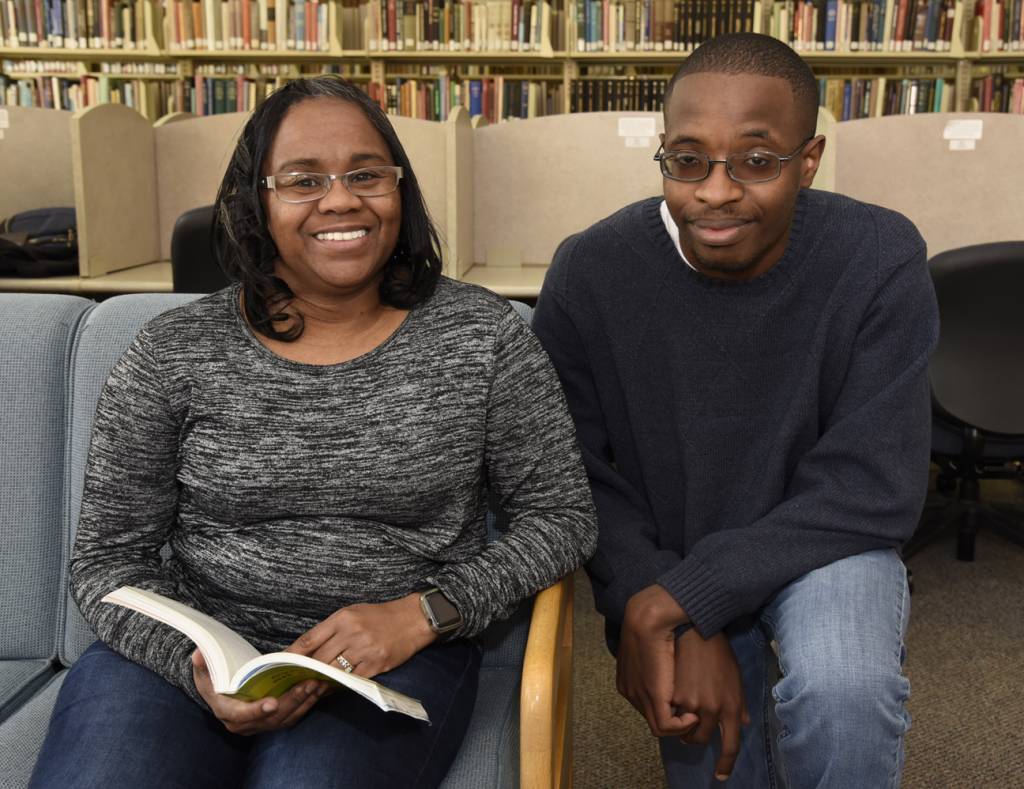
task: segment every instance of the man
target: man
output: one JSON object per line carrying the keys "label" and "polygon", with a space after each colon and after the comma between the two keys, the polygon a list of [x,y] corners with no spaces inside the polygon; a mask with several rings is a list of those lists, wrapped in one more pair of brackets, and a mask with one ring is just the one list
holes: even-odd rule
{"label": "man", "polygon": [[[676,71],[665,96],[665,131],[657,158],[664,178],[664,197],[636,202],[561,244],[546,280],[533,323],[560,374],[575,421],[600,519],[599,551],[588,567],[617,662],[617,688],[641,712],[659,742],[671,787],[714,786],[713,777],[738,787],[885,787],[899,784],[909,682],[900,674],[910,598],[898,547],[913,532],[926,492],[930,435],[927,360],[937,340],[937,312],[922,239],[910,222],[894,212],[810,189],[826,140],[816,135],[817,84],[810,70],[790,48],[767,36],[735,33],[705,43]],[[771,641],[776,641],[781,679],[770,687]]]}

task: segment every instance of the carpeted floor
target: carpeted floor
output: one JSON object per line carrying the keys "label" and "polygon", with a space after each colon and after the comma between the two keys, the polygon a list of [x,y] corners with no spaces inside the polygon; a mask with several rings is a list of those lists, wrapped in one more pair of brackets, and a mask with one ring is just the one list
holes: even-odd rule
{"label": "carpeted floor", "polygon": [[[914,721],[906,743],[905,789],[1024,789],[1024,549],[984,531],[978,535],[976,562],[963,564],[955,559],[952,535],[930,545],[909,561],[915,579],[906,670],[912,684],[911,713]],[[576,580],[574,779],[576,789],[654,789],[665,786],[655,744],[641,718],[614,689],[614,663],[604,647],[601,619],[594,612],[589,584],[581,571]],[[1024,503],[1023,488],[1001,486],[994,495]]]}

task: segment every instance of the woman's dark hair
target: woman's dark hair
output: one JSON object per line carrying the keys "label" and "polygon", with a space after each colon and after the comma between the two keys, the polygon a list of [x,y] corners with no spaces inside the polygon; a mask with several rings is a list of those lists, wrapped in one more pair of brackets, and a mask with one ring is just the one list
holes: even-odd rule
{"label": "woman's dark hair", "polygon": [[[246,317],[254,329],[271,338],[286,341],[296,340],[304,330],[301,315],[295,320],[282,309],[295,296],[288,285],[274,273],[274,261],[279,253],[270,235],[261,197],[262,167],[286,112],[301,101],[324,97],[347,101],[359,108],[383,138],[396,165],[404,168],[399,187],[402,206],[402,218],[396,248],[386,264],[379,289],[382,302],[406,310],[427,299],[434,291],[442,269],[439,238],[427,212],[422,195],[409,160],[389,120],[380,107],[353,83],[329,75],[292,81],[276,91],[259,106],[244,127],[218,191],[215,208],[214,237],[220,261],[227,274],[242,283]],[[291,323],[284,332],[275,328],[277,323]]]}

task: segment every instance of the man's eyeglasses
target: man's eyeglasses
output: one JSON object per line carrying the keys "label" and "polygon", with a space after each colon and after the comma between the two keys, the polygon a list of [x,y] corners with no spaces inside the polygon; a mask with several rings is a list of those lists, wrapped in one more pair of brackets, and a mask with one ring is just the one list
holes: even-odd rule
{"label": "man's eyeglasses", "polygon": [[661,146],[653,159],[658,161],[663,176],[672,180],[687,182],[700,182],[708,177],[714,164],[724,164],[729,178],[739,183],[748,184],[768,182],[777,179],[781,174],[783,164],[797,157],[814,135],[804,140],[790,155],[782,156],[766,151],[730,154],[723,160],[715,160],[700,152],[688,150],[666,152]]}
{"label": "man's eyeglasses", "polygon": [[403,167],[382,165],[354,170],[343,174],[304,172],[280,173],[262,178],[259,185],[273,190],[279,199],[288,203],[302,203],[321,199],[329,193],[335,180],[340,180],[345,187],[352,194],[359,197],[373,197],[387,195],[396,190],[403,175]]}

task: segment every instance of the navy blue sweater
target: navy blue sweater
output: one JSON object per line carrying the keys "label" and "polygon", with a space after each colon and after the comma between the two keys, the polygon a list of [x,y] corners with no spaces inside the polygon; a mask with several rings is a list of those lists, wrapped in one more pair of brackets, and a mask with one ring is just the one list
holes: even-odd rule
{"label": "navy blue sweater", "polygon": [[599,516],[599,548],[589,568],[599,608],[615,631],[631,595],[657,582],[678,601],[705,638],[740,616],[755,612],[779,589],[807,572],[847,556],[900,544],[913,533],[927,487],[930,438],[930,409],[927,363],[938,337],[937,307],[926,263],[925,243],[912,224],[898,213],[825,192],[801,190],[787,248],[777,266],[749,282],[725,281],[700,274],[681,261],[659,215],[660,197],[634,203],[567,240],[560,246],[545,282],[532,325],[557,368],[573,414]]}

